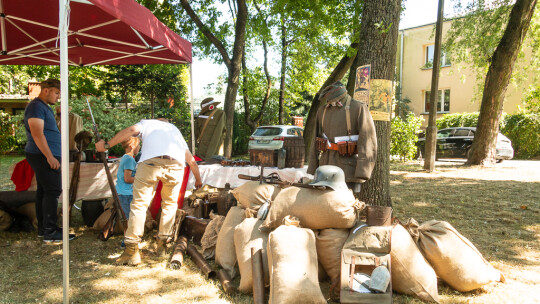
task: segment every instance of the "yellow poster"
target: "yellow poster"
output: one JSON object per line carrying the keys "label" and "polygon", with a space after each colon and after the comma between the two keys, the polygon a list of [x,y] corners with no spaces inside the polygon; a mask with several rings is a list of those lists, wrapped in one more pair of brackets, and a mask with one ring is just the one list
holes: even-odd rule
{"label": "yellow poster", "polygon": [[355,87],[353,97],[354,99],[369,105],[370,89],[370,73],[371,65],[365,65],[357,68],[356,72]]}
{"label": "yellow poster", "polygon": [[371,79],[370,84],[369,105],[369,109],[372,116],[373,120],[386,121],[390,121],[392,105],[392,91],[393,86],[391,80],[379,79]]}

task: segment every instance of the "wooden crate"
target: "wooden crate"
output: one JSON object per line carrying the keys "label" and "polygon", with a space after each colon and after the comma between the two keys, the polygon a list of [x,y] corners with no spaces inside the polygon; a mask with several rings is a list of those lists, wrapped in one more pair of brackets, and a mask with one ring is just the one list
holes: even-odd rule
{"label": "wooden crate", "polygon": [[252,150],[249,150],[250,157],[250,161],[251,165],[269,167],[276,167],[277,165],[277,150],[250,149]]}

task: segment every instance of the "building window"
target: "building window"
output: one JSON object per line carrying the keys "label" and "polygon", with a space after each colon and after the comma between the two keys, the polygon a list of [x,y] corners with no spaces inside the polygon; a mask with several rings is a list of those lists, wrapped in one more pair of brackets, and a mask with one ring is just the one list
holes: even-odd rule
{"label": "building window", "polygon": [[25,110],[25,108],[13,108],[12,111],[13,115],[23,114]]}
{"label": "building window", "polygon": [[[450,89],[445,89],[443,90],[439,90],[438,93],[437,111],[438,113],[442,113],[449,112],[450,110]],[[430,98],[430,91],[425,91],[425,112],[429,112],[430,108],[429,102]]]}
{"label": "building window", "polygon": [[[435,46],[433,45],[429,45],[425,47],[425,63],[424,68],[432,68],[433,66],[434,50]],[[441,63],[441,67],[444,67],[452,65],[451,64],[449,56],[447,56],[445,51],[443,49],[441,52],[441,57],[440,59]]]}

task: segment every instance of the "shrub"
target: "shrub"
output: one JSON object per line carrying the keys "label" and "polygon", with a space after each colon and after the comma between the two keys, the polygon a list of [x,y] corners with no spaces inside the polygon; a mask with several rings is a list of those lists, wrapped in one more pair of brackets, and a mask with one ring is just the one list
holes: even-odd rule
{"label": "shrub", "polygon": [[510,139],[516,156],[520,158],[531,158],[540,155],[540,114],[536,113],[532,113],[528,114],[524,113],[517,113],[519,114],[506,115],[504,118],[504,126],[501,130],[501,132]]}
{"label": "shrub", "polygon": [[4,154],[15,151],[21,153],[23,152],[24,146],[26,142],[26,136],[24,126],[22,122],[23,114],[13,115],[13,116],[3,112],[4,111],[0,111],[0,154]]}
{"label": "shrub", "polygon": [[391,122],[391,147],[390,154],[401,157],[399,158],[404,161],[412,159],[415,155],[417,150],[416,143],[418,140],[417,134],[419,133],[423,118],[414,116],[415,114],[409,113],[404,120],[399,117],[394,117]]}
{"label": "shrub", "polygon": [[462,113],[444,114],[442,118],[437,119],[436,124],[438,129],[441,129],[453,127],[476,127],[478,122],[479,112],[474,112],[472,113]]}

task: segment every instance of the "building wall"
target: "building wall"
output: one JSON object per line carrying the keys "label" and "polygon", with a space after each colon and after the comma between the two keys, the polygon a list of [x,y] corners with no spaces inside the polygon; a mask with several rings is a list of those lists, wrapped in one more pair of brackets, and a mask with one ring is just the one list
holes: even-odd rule
{"label": "building wall", "polygon": [[[427,123],[428,114],[424,107],[425,97],[425,92],[431,89],[432,68],[425,68],[426,46],[434,45],[435,35],[435,23],[400,31],[400,43],[403,36],[403,54],[401,58],[401,45],[398,45],[398,53],[397,57],[398,67],[398,76],[402,65],[404,73],[401,75],[402,97],[411,99],[410,105],[415,115],[424,117],[424,127]],[[450,90],[450,106],[448,112],[438,113],[438,117],[448,113],[478,112],[480,108],[480,98],[474,99],[473,96],[478,84],[476,77],[471,68],[462,64],[456,64],[451,62],[450,66],[441,67],[439,79],[439,90]],[[507,113],[515,113],[522,104],[522,94],[531,82],[529,76],[529,82],[518,87],[511,83],[507,89],[503,111]],[[452,21],[446,21],[443,25],[443,37],[450,27]]]}

